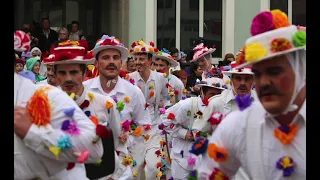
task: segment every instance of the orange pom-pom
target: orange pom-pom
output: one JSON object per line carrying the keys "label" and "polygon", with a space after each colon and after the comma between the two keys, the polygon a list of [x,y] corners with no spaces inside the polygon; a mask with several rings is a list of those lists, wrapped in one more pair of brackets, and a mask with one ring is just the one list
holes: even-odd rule
{"label": "orange pom-pom", "polygon": [[49,100],[46,93],[44,92],[48,89],[42,88],[41,88],[37,90],[31,98],[28,104],[28,106],[27,108],[30,116],[31,122],[39,126],[41,125],[45,125],[50,124],[51,116],[51,112]]}
{"label": "orange pom-pom", "polygon": [[291,43],[285,38],[277,38],[271,41],[271,51],[274,53],[283,51],[291,49],[293,47]]}
{"label": "orange pom-pom", "polygon": [[99,119],[95,116],[90,116],[90,120],[97,126],[99,123]]}
{"label": "orange pom-pom", "polygon": [[213,158],[216,162],[223,162],[227,160],[228,154],[224,149],[217,146],[216,144],[212,143],[208,145],[208,153],[209,157]]}
{"label": "orange pom-pom", "polygon": [[280,10],[278,9],[274,10],[271,11],[273,17],[274,27],[276,29],[284,27],[286,27],[290,26],[290,23],[286,14]]}

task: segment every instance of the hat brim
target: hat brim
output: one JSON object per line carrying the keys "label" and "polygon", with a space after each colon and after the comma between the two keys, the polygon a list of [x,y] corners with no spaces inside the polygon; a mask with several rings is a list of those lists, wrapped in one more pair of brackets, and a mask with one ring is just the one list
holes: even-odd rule
{"label": "hat brim", "polygon": [[199,85],[195,85],[195,87],[200,88],[204,87],[208,87],[217,89],[222,90],[226,90],[226,89],[221,87],[217,87],[205,84],[197,84]]}
{"label": "hat brim", "polygon": [[14,48],[14,50],[18,52],[22,52],[26,51],[26,48]]}
{"label": "hat brim", "polygon": [[216,51],[216,48],[211,49],[213,50],[208,51],[200,56],[190,61],[190,63],[198,61],[198,60],[208,54],[210,54]]}
{"label": "hat brim", "polygon": [[232,76],[232,74],[237,74],[250,75],[254,75],[254,73],[252,72],[244,72],[230,71],[222,71],[223,74],[228,76]]}
{"label": "hat brim", "polygon": [[302,46],[300,47],[294,48],[287,50],[275,53],[269,55],[259,59],[251,62],[247,62],[239,65],[236,67],[235,68],[235,69],[239,69],[244,68],[251,65],[261,62],[265,60],[271,59],[271,58],[285,54],[292,52],[301,50],[305,50],[306,48],[306,46]]}
{"label": "hat brim", "polygon": [[110,49],[115,49],[119,51],[120,51],[121,56],[121,60],[125,62],[127,60],[128,56],[128,51],[125,47],[115,46],[107,45],[104,45],[97,47],[92,50],[95,56],[96,56],[96,54],[103,50]]}
{"label": "hat brim", "polygon": [[153,62],[155,62],[157,58],[165,60],[168,62],[169,62],[170,66],[171,67],[175,68],[176,67],[179,65],[178,62],[170,58],[164,56],[158,55],[153,55]]}
{"label": "hat brim", "polygon": [[67,64],[84,64],[88,65],[90,64],[94,64],[95,60],[95,58],[93,58],[89,60],[79,60],[81,59],[77,60],[76,59],[72,60],[67,60],[52,62],[43,62],[43,64],[48,65],[52,65]]}

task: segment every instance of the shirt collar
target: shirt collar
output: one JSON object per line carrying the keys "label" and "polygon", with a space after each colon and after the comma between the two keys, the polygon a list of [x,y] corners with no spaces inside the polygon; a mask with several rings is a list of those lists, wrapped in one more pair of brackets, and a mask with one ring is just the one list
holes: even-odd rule
{"label": "shirt collar", "polygon": [[84,101],[85,101],[87,92],[86,88],[84,88],[83,93],[82,92],[81,96],[76,97],[75,101],[79,107]]}
{"label": "shirt collar", "polygon": [[[228,91],[226,95],[226,103],[229,103],[230,101],[235,99],[236,97],[232,89],[228,89],[230,90],[225,90],[223,91]],[[250,91],[251,97],[254,101],[255,100],[257,96],[255,91],[252,90]]]}
{"label": "shirt collar", "polygon": [[[151,80],[155,81],[156,77],[156,73],[157,73],[159,72],[151,71],[150,75],[147,82],[151,81]],[[135,73],[137,73],[137,77],[138,81],[141,81],[139,80],[144,81],[139,72],[136,71]]]}
{"label": "shirt collar", "polygon": [[[116,84],[112,91],[107,95],[111,96],[114,95],[118,93],[122,93],[124,94],[126,93],[125,88],[126,90],[125,82],[123,81],[126,81],[118,76],[118,79]],[[100,76],[98,76],[93,79],[92,86],[90,86],[94,89],[95,87],[95,89],[99,89],[100,92],[104,94],[108,94],[104,92],[102,87],[101,85]]]}

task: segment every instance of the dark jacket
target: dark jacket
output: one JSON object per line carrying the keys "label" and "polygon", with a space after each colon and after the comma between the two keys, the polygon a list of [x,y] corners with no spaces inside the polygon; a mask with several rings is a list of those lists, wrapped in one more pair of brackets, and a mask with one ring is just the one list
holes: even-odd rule
{"label": "dark jacket", "polygon": [[39,32],[38,37],[39,40],[38,45],[41,51],[44,52],[48,51],[49,53],[52,44],[58,40],[58,33],[55,31],[51,29],[50,28],[50,32],[48,38],[47,38],[43,32],[44,31]]}

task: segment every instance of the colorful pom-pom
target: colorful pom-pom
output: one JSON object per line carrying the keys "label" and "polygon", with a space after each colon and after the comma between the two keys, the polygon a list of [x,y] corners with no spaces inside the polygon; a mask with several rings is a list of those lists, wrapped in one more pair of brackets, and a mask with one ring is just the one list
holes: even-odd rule
{"label": "colorful pom-pom", "polygon": [[213,158],[216,162],[223,162],[227,160],[228,154],[226,150],[217,146],[216,144],[212,143],[211,142],[208,146],[208,153],[209,157]]}
{"label": "colorful pom-pom", "polygon": [[291,157],[285,156],[281,158],[277,161],[276,165],[277,169],[282,170],[283,172],[283,176],[285,177],[289,177],[294,172],[296,164],[295,163]]}
{"label": "colorful pom-pom", "polygon": [[190,151],[189,152],[196,155],[197,157],[200,154],[202,154],[206,152],[208,145],[208,140],[205,138],[198,138],[193,144]]}
{"label": "colorful pom-pom", "polygon": [[73,117],[75,111],[75,107],[70,107],[72,108],[68,108],[64,110],[64,114],[69,117]]}

